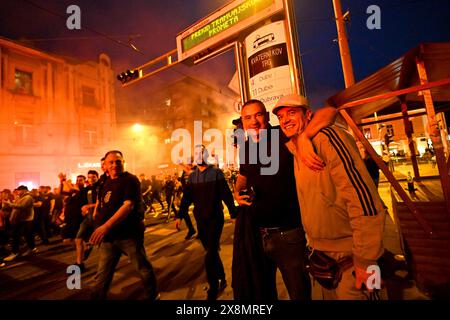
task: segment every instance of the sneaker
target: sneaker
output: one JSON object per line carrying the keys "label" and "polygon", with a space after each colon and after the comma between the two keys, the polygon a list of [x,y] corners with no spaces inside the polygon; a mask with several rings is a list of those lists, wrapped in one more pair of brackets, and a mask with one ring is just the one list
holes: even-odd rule
{"label": "sneaker", "polygon": [[195,235],[196,232],[194,231],[189,231],[186,236],[185,239],[186,240],[187,240],[191,239],[193,235]]}
{"label": "sneaker", "polygon": [[83,259],[83,261],[87,260],[93,249],[93,248],[92,244],[91,246],[89,246],[85,249]]}
{"label": "sneaker", "polygon": [[4,261],[9,262],[14,260],[20,255],[17,253],[18,254],[12,253],[10,255],[3,259]]}

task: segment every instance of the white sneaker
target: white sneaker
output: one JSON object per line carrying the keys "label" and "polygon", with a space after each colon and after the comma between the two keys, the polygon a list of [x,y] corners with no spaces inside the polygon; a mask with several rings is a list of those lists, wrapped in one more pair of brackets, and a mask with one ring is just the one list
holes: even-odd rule
{"label": "white sneaker", "polygon": [[4,261],[8,262],[12,261],[18,257],[20,255],[18,254],[11,253],[10,255],[3,259]]}

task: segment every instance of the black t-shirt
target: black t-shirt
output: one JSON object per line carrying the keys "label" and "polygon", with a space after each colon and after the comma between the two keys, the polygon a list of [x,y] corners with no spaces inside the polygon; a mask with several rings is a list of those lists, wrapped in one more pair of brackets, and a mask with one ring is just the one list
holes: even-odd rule
{"label": "black t-shirt", "polygon": [[88,203],[87,200],[87,191],[85,187],[81,187],[79,191],[74,192],[67,198],[65,208],[65,216],[70,220],[79,223],[83,220],[83,217],[81,211],[82,206],[83,206]]}
{"label": "black t-shirt", "polygon": [[140,182],[141,186],[141,193],[142,193],[146,192],[151,185],[151,181],[147,179],[145,179]]}
{"label": "black t-shirt", "polygon": [[[267,139],[267,150],[260,150],[261,142],[254,143],[250,137],[245,143],[245,148],[240,148],[240,174],[247,178],[247,186],[253,188],[255,195],[252,205],[255,213],[256,223],[261,227],[295,228],[300,226],[301,220],[295,182],[293,156],[289,151],[285,145],[287,139],[278,127],[272,127],[268,130]],[[267,155],[271,158],[277,158],[279,162],[278,171],[272,175],[261,175],[261,168],[269,168],[273,163],[261,164],[260,154]],[[249,150],[257,150],[257,164],[250,164],[251,156],[249,155]],[[277,130],[279,134],[279,141],[271,141],[271,130]],[[278,143],[278,157],[272,155],[271,149],[272,143]]]}
{"label": "black t-shirt", "polygon": [[42,201],[41,212],[44,214],[48,215],[50,214],[51,204],[51,200],[53,200],[53,195],[50,193],[44,193],[46,194],[42,194]]}
{"label": "black t-shirt", "polygon": [[152,192],[156,194],[157,193],[163,192],[162,191],[162,185],[161,181],[154,179],[156,180],[152,180],[151,183],[152,188]]}
{"label": "black t-shirt", "polygon": [[35,215],[35,219],[36,217],[40,217],[43,213],[43,210],[42,205],[44,201],[42,194],[37,195],[39,196],[33,196],[33,199],[35,203],[38,202],[42,202],[41,206],[37,207],[35,206],[33,207]]}
{"label": "black t-shirt", "polygon": [[100,203],[100,210],[101,224],[102,224],[112,217],[123,204],[127,200],[133,201],[134,205],[132,210],[125,219],[117,225],[105,236],[104,241],[110,241],[122,239],[136,238],[141,236],[140,224],[142,219],[140,212],[140,207],[142,199],[140,188],[140,182],[137,177],[127,172],[123,172],[117,179],[107,179],[100,191],[99,197]]}
{"label": "black t-shirt", "polygon": [[51,194],[54,200],[55,198],[55,203],[54,210],[59,212],[62,211],[63,207],[63,198],[61,194],[56,194],[51,193]]}

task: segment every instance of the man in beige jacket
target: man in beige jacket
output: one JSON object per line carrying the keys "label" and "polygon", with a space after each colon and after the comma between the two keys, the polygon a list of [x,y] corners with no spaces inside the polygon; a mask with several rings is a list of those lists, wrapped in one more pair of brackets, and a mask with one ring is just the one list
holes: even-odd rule
{"label": "man in beige jacket", "polygon": [[282,97],[272,111],[278,117],[282,131],[290,140],[286,145],[294,155],[294,167],[298,199],[300,204],[302,222],[307,236],[308,244],[313,250],[319,250],[337,261],[347,258],[354,261],[347,268],[343,269],[342,278],[336,289],[330,290],[322,287],[322,294],[325,299],[363,299],[368,296],[360,289],[365,286],[370,275],[367,271],[369,266],[376,266],[378,261],[384,250],[382,241],[385,215],[385,211],[375,186],[360,156],[354,139],[349,133],[342,129],[333,125],[323,129],[314,137],[312,141],[318,156],[326,163],[323,171],[313,171],[299,160],[301,151],[297,147],[297,137],[304,129],[312,118],[312,112],[305,98],[295,94]]}

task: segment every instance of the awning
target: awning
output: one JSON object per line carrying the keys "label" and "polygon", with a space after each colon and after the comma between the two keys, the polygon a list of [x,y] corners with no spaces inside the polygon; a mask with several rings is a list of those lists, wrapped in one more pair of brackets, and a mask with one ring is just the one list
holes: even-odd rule
{"label": "awning", "polygon": [[[416,58],[423,60],[425,65],[429,82],[450,78],[450,42],[443,43],[424,43],[409,51],[398,59],[369,76],[346,89],[329,98],[328,103],[333,106],[338,107],[343,105],[348,102],[383,94],[410,87],[420,85],[416,64]],[[401,112],[399,97],[394,97],[364,104],[353,107],[347,110],[356,122],[368,116],[372,116],[374,112],[389,113],[389,114]],[[435,104],[436,112],[442,111],[446,107],[450,107],[450,85],[431,88],[432,97]],[[405,97],[409,110],[424,108],[423,98],[418,91],[405,95]]]}

